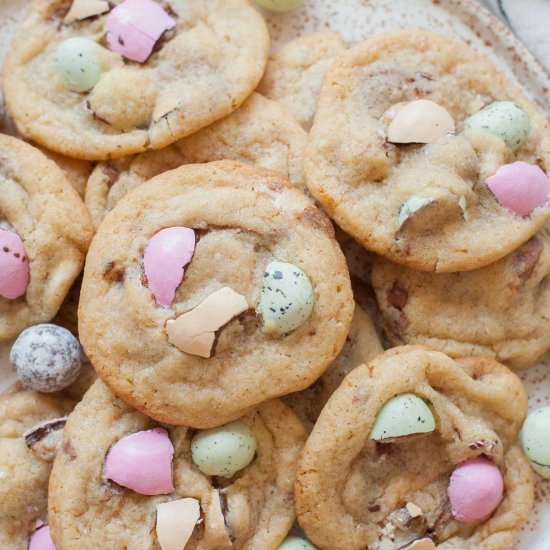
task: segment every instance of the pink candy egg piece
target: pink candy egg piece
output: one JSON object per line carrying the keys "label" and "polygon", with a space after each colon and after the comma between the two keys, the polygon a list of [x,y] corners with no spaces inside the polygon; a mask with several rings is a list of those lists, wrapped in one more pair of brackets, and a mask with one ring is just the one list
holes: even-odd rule
{"label": "pink candy egg piece", "polygon": [[19,236],[13,232],[0,229],[0,296],[9,299],[15,299],[25,294],[28,286],[30,277],[29,264],[24,245]]}
{"label": "pink candy egg piece", "polygon": [[451,475],[448,493],[454,518],[460,522],[469,523],[483,520],[492,514],[502,501],[504,486],[502,475],[496,465],[486,458],[478,457],[469,460],[458,466]]}
{"label": "pink candy egg piece", "polygon": [[50,527],[40,522],[40,524],[37,523],[37,529],[31,536],[29,543],[28,550],[57,550],[52,540],[50,532]]}
{"label": "pink candy egg piece", "polygon": [[487,178],[486,183],[500,204],[519,216],[526,216],[530,214],[538,207],[542,206],[547,202],[550,191],[550,179],[540,167],[522,161],[518,161],[500,167],[494,175]]}
{"label": "pink candy egg piece", "polygon": [[120,440],[110,449],[105,462],[105,477],[124,487],[128,488],[142,495],[158,495],[171,493],[175,490],[172,480],[172,461],[174,449],[166,430],[159,428],[137,432]]}
{"label": "pink candy egg piece", "polygon": [[128,59],[142,63],[149,58],[157,41],[165,31],[175,27],[176,21],[166,13],[159,3],[152,0],[126,0],[111,11],[108,17],[106,27],[106,36],[107,44],[110,50],[119,53]]}
{"label": "pink candy egg piece", "polygon": [[148,282],[148,286],[160,306],[170,306],[174,299],[175,293],[183,278],[185,266],[191,261],[195,248],[195,234],[193,230],[185,227],[170,227],[162,230],[155,234],[149,241],[143,257],[144,269]]}

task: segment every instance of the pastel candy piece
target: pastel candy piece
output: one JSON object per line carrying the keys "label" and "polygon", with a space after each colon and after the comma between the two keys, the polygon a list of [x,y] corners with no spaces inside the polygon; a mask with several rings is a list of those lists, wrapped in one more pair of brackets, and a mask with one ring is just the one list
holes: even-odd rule
{"label": "pastel candy piece", "polygon": [[7,299],[15,299],[24,295],[27,289],[30,278],[29,262],[26,253],[24,245],[20,237],[16,233],[0,229],[0,296]]}
{"label": "pastel candy piece", "polygon": [[389,442],[403,437],[429,433],[435,430],[436,424],[434,416],[430,408],[423,399],[412,393],[404,393],[394,397],[385,403],[378,413],[371,431],[369,438],[376,441]]}
{"label": "pastel candy piece", "polygon": [[409,545],[403,548],[403,550],[435,550],[436,546],[432,539],[428,538],[421,538],[423,539],[418,539],[414,541]]}
{"label": "pastel candy piece", "polygon": [[200,505],[199,501],[193,498],[184,498],[160,504],[157,505],[157,513],[156,528],[157,536],[161,550],[183,550],[192,535],[196,525],[200,518]]}
{"label": "pastel candy piece", "polygon": [[159,3],[152,0],[126,0],[111,11],[107,19],[106,32],[106,38],[109,49],[122,55],[128,59],[142,63],[149,58],[157,41],[165,31],[173,28],[176,24],[175,20],[166,13]]}
{"label": "pastel candy piece", "polygon": [[542,476],[550,479],[550,406],[544,406],[533,411],[529,414],[523,425],[520,439],[524,451],[534,470]]}
{"label": "pastel candy piece", "polygon": [[311,315],[315,300],[314,291],[310,279],[300,268],[293,264],[275,260],[266,267],[261,287],[261,294],[260,303],[258,308],[263,318],[265,330],[280,335],[287,334],[300,327]]}
{"label": "pastel candy piece", "polygon": [[302,0],[255,0],[257,4],[268,10],[281,13],[290,11],[296,9],[302,2]]}
{"label": "pastel candy piece", "polygon": [[75,21],[84,19],[105,13],[110,10],[109,2],[106,0],[73,0],[71,7],[64,19],[64,23],[69,24]]}
{"label": "pastel candy piece", "polygon": [[249,427],[242,421],[238,420],[222,426],[197,432],[192,441],[191,449],[193,461],[204,474],[230,478],[238,471],[249,465],[253,460],[257,446],[256,438]]}
{"label": "pastel candy piece", "polygon": [[316,550],[318,549],[308,541],[302,538],[294,536],[287,536],[277,550]]}
{"label": "pastel candy piece", "polygon": [[452,473],[448,490],[453,516],[458,522],[470,523],[486,519],[492,514],[502,501],[504,486],[502,475],[498,467],[489,460],[483,457],[476,457],[461,464]]}
{"label": "pastel candy piece", "polygon": [[550,191],[550,180],[546,174],[539,166],[520,161],[500,167],[494,175],[487,178],[486,183],[500,205],[520,216],[528,216],[537,208],[546,205]]}
{"label": "pastel candy piece", "polygon": [[205,358],[209,358],[215,340],[216,332],[236,316],[247,310],[249,306],[245,297],[239,294],[229,287],[223,287],[209,296],[200,304],[192,310],[179,316],[176,320],[168,320],[166,328],[169,342],[185,353],[199,356]]}
{"label": "pastel candy piece", "polygon": [[28,550],[57,550],[52,540],[50,532],[50,526],[42,524],[37,526],[37,528],[30,538]]}
{"label": "pastel candy piece", "polygon": [[455,133],[455,121],[445,108],[430,100],[421,99],[410,102],[401,108],[394,117],[389,126],[387,140],[392,143],[419,143],[426,144],[434,142],[448,134]]}
{"label": "pastel candy piece", "polygon": [[174,449],[166,430],[161,428],[157,428],[138,432],[125,437],[114,444],[108,453],[105,462],[105,477],[124,487],[128,488],[142,495],[158,495],[171,493],[175,490],[172,481],[172,461]]}
{"label": "pastel candy piece", "polygon": [[195,248],[195,233],[192,229],[184,227],[169,227],[158,232],[148,241],[143,260],[145,274],[147,278],[149,288],[155,297],[158,304],[162,306],[170,306],[174,299],[175,293],[183,278],[185,266],[191,261]]}
{"label": "pastel candy piece", "polygon": [[398,227],[401,228],[406,221],[408,219],[416,212],[420,210],[424,207],[433,202],[433,199],[426,197],[412,196],[403,203],[400,208],[398,218]]}
{"label": "pastel candy piece", "polygon": [[530,121],[528,116],[521,107],[512,102],[506,101],[498,101],[489,105],[471,116],[465,120],[465,127],[474,129],[494,135],[500,138],[514,151],[520,148],[528,136],[530,129]]}
{"label": "pastel candy piece", "polygon": [[55,66],[57,74],[68,89],[75,92],[86,92],[94,88],[100,79],[102,74],[100,63],[98,59],[98,49],[100,46],[95,42],[86,38],[76,37],[72,37],[61,43],[55,54]]}

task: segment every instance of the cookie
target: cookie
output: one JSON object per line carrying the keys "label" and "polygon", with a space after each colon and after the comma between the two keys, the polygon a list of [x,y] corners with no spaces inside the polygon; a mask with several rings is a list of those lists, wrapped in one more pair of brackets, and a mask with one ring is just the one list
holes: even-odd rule
{"label": "cookie", "polygon": [[[242,549],[276,549],[287,534],[295,517],[293,489],[297,459],[306,436],[304,428],[290,410],[278,399],[263,404],[240,420],[241,430],[252,438],[256,452],[251,461],[233,475],[226,477],[204,474],[205,459],[201,452],[209,449],[204,437],[212,434],[183,427],[165,426],[161,429],[154,421],[133,409],[118,398],[99,380],[79,404],[67,423],[62,449],[55,462],[50,485],[49,508],[53,538],[58,548],[70,549],[105,548],[160,548],[158,539],[166,535],[158,523],[164,503],[181,504],[182,500],[193,501],[202,519],[197,525],[198,513],[190,523],[189,542],[181,538],[168,548],[207,549],[237,548]],[[144,479],[149,477],[148,468],[167,471],[168,486],[144,487]],[[160,449],[159,445],[168,445],[168,456],[151,463],[152,455]],[[131,458],[124,452],[129,443],[135,454]],[[230,431],[219,432],[227,438],[231,435]],[[179,524],[186,520],[186,516],[179,515]],[[231,445],[226,438],[223,445]],[[143,491],[156,494],[146,496]]]}
{"label": "cookie", "polygon": [[482,550],[504,550],[511,544],[519,527],[526,521],[534,500],[533,480],[529,465],[517,443],[518,432],[527,411],[527,396],[520,380],[504,366],[489,358],[477,357],[456,361],[440,353],[418,346],[406,346],[390,350],[352,371],[326,405],[305,446],[298,468],[296,499],[298,518],[308,537],[321,550],[341,550],[415,548],[474,548]]}
{"label": "cookie", "polygon": [[321,90],[318,108],[306,151],[305,170],[309,190],[340,227],[366,248],[397,263],[423,271],[448,272],[471,270],[499,260],[534,235],[550,216],[547,200],[550,182],[546,172],[550,159],[550,129],[547,117],[504,78],[490,62],[464,44],[434,33],[415,30],[402,30],[379,35],[356,46],[339,57],[328,71]]}
{"label": "cookie", "polygon": [[100,227],[88,254],[80,298],[79,331],[84,350],[105,382],[125,401],[158,421],[204,428],[233,420],[265,400],[306,388],[315,381],[340,352],[350,327],[354,307],[348,272],[329,219],[278,173],[229,161],[186,166],[159,176],[140,186],[119,202]]}
{"label": "cookie", "polygon": [[65,176],[78,193],[81,198],[84,199],[87,182],[92,172],[94,167],[92,163],[86,161],[70,158],[48,150],[49,149],[40,148],[41,151],[58,165],[65,174]]}
{"label": "cookie", "polygon": [[[55,450],[65,420],[47,423],[66,416],[74,407],[74,401],[62,394],[45,395],[26,388],[19,383],[0,396],[0,547],[12,550],[28,550],[30,539],[36,529],[36,521],[47,522],[47,501],[48,483]],[[44,424],[46,428],[32,430]]]}
{"label": "cookie", "polygon": [[79,302],[82,279],[81,275],[72,285],[55,317],[52,321],[53,324],[59,325],[71,331],[74,335],[78,336],[78,304]]}
{"label": "cookie", "polygon": [[306,131],[310,130],[316,109],[319,92],[324,75],[336,57],[345,51],[345,46],[340,35],[334,32],[325,31],[305,35],[297,38],[286,44],[270,58],[263,78],[258,87],[258,91],[267,97],[281,102],[292,114]]}
{"label": "cookie", "polygon": [[85,201],[96,227],[123,196],[140,184],[163,172],[176,168],[184,164],[201,163],[226,159],[252,164],[278,171],[297,187],[305,188],[302,166],[306,137],[305,133],[280,104],[253,93],[242,106],[228,117],[164,149],[98,165],[89,179]]}
{"label": "cookie", "polygon": [[354,315],[348,336],[340,354],[324,373],[312,386],[301,392],[288,395],[284,397],[284,401],[289,405],[298,416],[304,425],[311,431],[321,411],[330,397],[339,386],[347,374],[354,368],[372,359],[383,351],[376,329],[369,315],[356,303]]}
{"label": "cookie", "polygon": [[513,368],[528,367],[540,361],[550,350],[550,322],[546,313],[550,307],[550,286],[547,278],[550,273],[550,235],[547,229],[543,229],[516,250],[501,260],[478,270],[445,274],[425,273],[403,267],[381,258],[375,259],[372,277],[378,303],[382,312],[386,334],[393,345],[410,344],[423,344],[454,357],[481,355],[493,357]]}
{"label": "cookie", "polygon": [[67,156],[88,160],[104,160],[165,147],[229,114],[240,106],[257,85],[265,69],[269,47],[269,36],[263,17],[244,0],[173,0],[161,3],[151,0],[118,0],[106,4],[101,1],[93,16],[87,17],[78,0],[38,0],[16,35],[5,65],[3,86],[7,107],[22,135]]}
{"label": "cookie", "polygon": [[86,253],[93,234],[91,219],[82,201],[59,168],[35,148],[14,138],[0,135],[0,170],[3,186],[0,202],[0,339],[12,338],[29,326],[49,321],[54,317],[73,282],[81,271]]}

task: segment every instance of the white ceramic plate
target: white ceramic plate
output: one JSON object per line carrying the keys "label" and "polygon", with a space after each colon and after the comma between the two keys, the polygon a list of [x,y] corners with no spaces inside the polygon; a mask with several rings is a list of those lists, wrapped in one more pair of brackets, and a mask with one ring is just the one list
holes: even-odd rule
{"label": "white ceramic plate", "polygon": [[[550,114],[550,78],[535,59],[504,25],[473,0],[307,0],[297,11],[283,15],[266,15],[272,34],[275,48],[286,41],[308,32],[330,29],[340,32],[346,41],[353,43],[377,33],[402,27],[425,28],[461,38],[489,57],[518,85]],[[516,550],[550,550],[550,483],[537,476],[536,507],[515,546]],[[23,16],[29,0],[0,0],[0,61],[4,58],[11,36]],[[530,394],[531,409],[550,402],[550,363],[537,366],[521,374]],[[15,378],[8,361],[9,345],[0,346],[0,390],[9,385]]]}

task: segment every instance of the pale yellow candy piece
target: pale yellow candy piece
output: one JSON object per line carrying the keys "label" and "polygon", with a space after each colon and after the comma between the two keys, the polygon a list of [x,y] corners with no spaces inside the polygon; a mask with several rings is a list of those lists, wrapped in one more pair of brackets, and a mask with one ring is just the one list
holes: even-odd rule
{"label": "pale yellow candy piece", "polygon": [[199,501],[193,498],[186,498],[164,503],[157,505],[157,517],[156,528],[158,541],[162,550],[183,550],[191,537],[195,527],[200,518],[200,506]]}
{"label": "pale yellow candy piece", "polygon": [[255,0],[257,4],[268,10],[281,13],[290,11],[295,9],[301,4],[302,0]]}
{"label": "pale yellow candy piece", "polygon": [[249,306],[245,297],[239,294],[229,287],[225,287],[215,292],[192,310],[179,316],[176,320],[167,321],[167,330],[169,342],[185,353],[202,357],[209,358],[215,338],[215,332],[230,321],[237,315],[247,310]]}
{"label": "pale yellow candy piece", "polygon": [[417,143],[426,144],[434,142],[448,134],[455,133],[455,124],[454,120],[447,110],[433,101],[421,99],[408,103],[399,110],[389,126],[387,140],[392,143],[404,144],[411,143]]}
{"label": "pale yellow candy piece", "polygon": [[69,11],[64,19],[64,23],[69,24],[75,21],[84,19],[105,13],[111,9],[107,0],[74,0]]}
{"label": "pale yellow candy piece", "polygon": [[414,518],[419,517],[423,515],[423,512],[421,508],[417,505],[411,502],[408,502],[405,507],[412,518]]}
{"label": "pale yellow candy piece", "polygon": [[428,538],[424,538],[415,541],[410,545],[406,547],[405,546],[406,550],[436,550],[436,545],[432,540]]}

